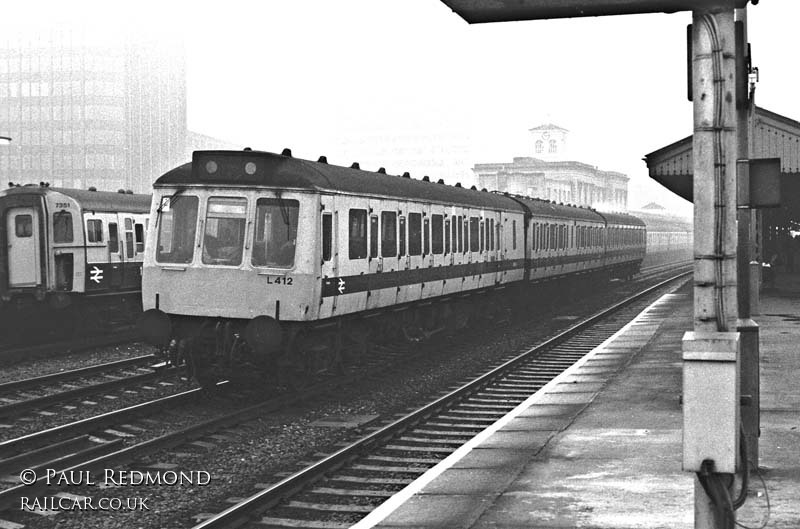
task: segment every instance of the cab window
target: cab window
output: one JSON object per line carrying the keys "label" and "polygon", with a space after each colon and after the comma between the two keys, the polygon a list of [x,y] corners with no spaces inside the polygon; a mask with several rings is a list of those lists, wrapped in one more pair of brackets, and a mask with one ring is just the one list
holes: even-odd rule
{"label": "cab window", "polygon": [[[290,268],[294,266],[299,213],[299,204],[297,200],[273,198],[259,198],[256,205],[256,217],[252,261],[253,266],[264,266],[276,268]],[[330,259],[330,243],[327,258]],[[245,206],[243,198],[241,207]]]}
{"label": "cab window", "polygon": [[[191,263],[194,253],[198,208],[198,196],[177,195],[170,197],[163,197],[156,219],[158,231],[156,261],[160,263]],[[117,227],[115,223],[113,235],[109,234],[113,244],[112,251],[116,251],[117,243]]]}
{"label": "cab window", "polygon": [[32,216],[27,214],[22,215],[15,215],[15,233],[16,237],[21,238],[28,238],[32,236]]}
{"label": "cab window", "polygon": [[72,213],[65,211],[61,211],[53,213],[53,241],[56,243],[66,243],[73,242],[73,234]]}
{"label": "cab window", "polygon": [[210,264],[232,266],[238,266],[242,261],[247,202],[245,198],[212,197],[208,199],[203,242],[203,263]]}

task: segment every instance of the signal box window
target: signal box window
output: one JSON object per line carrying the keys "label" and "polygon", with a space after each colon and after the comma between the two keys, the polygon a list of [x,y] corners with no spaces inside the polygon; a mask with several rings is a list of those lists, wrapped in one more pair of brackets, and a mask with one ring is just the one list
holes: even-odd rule
{"label": "signal box window", "polygon": [[32,215],[17,215],[15,218],[15,234],[17,238],[28,238],[32,236]]}
{"label": "signal box window", "polygon": [[87,242],[92,243],[103,243],[102,220],[96,219],[88,219],[87,222]]}
{"label": "signal box window", "polygon": [[213,197],[208,199],[206,215],[202,260],[205,264],[236,266],[241,265],[245,230],[247,201],[243,198],[231,198]]}
{"label": "signal box window", "polygon": [[[259,198],[256,204],[256,217],[252,259],[253,266],[263,266],[275,268],[290,268],[294,266],[299,212],[299,204],[297,200],[274,198]],[[246,201],[241,198],[241,218],[225,219],[231,223],[231,230],[235,230],[240,225],[244,230]],[[244,235],[234,240],[241,247]],[[328,247],[328,259],[330,259],[330,242]],[[241,260],[241,251],[237,249],[239,258]],[[328,237],[330,241],[330,219]],[[323,216],[323,228],[325,221],[325,216]],[[323,244],[323,256],[325,252]]]}
{"label": "signal box window", "polygon": [[332,256],[332,214],[327,213],[322,215],[322,257],[323,261],[330,261]]}
{"label": "signal box window", "polygon": [[60,211],[53,214],[53,239],[55,243],[66,243],[73,242],[73,234],[72,213],[64,211]]}
{"label": "signal box window", "polygon": [[109,252],[113,253],[117,253],[119,250],[118,231],[118,227],[116,223],[109,223],[108,227],[109,231],[109,240],[108,244]]}
{"label": "signal box window", "polygon": [[443,215],[433,215],[431,223],[432,233],[432,254],[442,254],[444,245],[443,236]]}
{"label": "signal box window", "polygon": [[422,217],[420,213],[409,213],[408,220],[409,233],[408,237],[409,255],[421,255],[422,251]]}
{"label": "signal box window", "polygon": [[[158,231],[156,261],[160,263],[191,263],[194,253],[198,208],[198,196],[175,195],[171,197],[163,197],[157,212],[156,222]],[[114,234],[110,236],[115,248],[117,247],[117,227],[114,223]]]}
{"label": "signal box window", "polygon": [[144,251],[145,240],[144,239],[144,226],[139,223],[135,223],[135,230],[136,252],[139,253],[143,253]]}
{"label": "signal box window", "polygon": [[367,211],[362,209],[351,209],[349,212],[349,259],[362,259],[367,257]]}
{"label": "signal box window", "polygon": [[384,257],[393,257],[397,255],[397,216],[395,212],[381,212],[381,255]]}

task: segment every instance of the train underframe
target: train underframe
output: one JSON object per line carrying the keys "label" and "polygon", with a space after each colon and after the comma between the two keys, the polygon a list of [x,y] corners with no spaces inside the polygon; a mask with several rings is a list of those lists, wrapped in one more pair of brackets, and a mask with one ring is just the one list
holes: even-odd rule
{"label": "train underframe", "polygon": [[[409,344],[424,342],[436,337],[454,335],[469,328],[501,325],[516,317],[546,312],[551,305],[606,284],[609,279],[633,277],[639,266],[624,265],[617,268],[528,284],[522,289],[518,283],[508,284],[457,295],[446,296],[374,311],[314,322],[272,322],[258,333],[254,331],[250,320],[170,316],[171,340],[162,350],[165,359],[174,364],[186,366],[190,377],[196,380],[204,387],[211,388],[219,381],[228,380],[244,384],[265,384],[270,387],[286,387],[296,389],[305,385],[322,372],[343,374],[366,360],[369,351],[384,348],[401,350]],[[262,338],[268,334],[273,334],[267,341]]]}

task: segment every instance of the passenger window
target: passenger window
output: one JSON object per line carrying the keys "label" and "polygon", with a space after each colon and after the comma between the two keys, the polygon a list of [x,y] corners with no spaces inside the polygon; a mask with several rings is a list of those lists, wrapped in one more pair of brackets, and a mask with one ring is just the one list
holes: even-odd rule
{"label": "passenger window", "polygon": [[464,244],[463,253],[467,253],[469,251],[470,243],[469,236],[470,238],[469,221],[469,217],[464,217],[463,223],[464,237]]}
{"label": "passenger window", "polygon": [[32,236],[32,216],[27,214],[23,215],[15,215],[15,234],[17,238],[27,238]]}
{"label": "passenger window", "polygon": [[444,222],[444,254],[451,254],[451,222],[448,218]]}
{"label": "passenger window", "polygon": [[443,215],[432,215],[431,227],[432,231],[431,235],[432,241],[432,253],[438,255],[442,254],[444,250],[443,229]]}
{"label": "passenger window", "polygon": [[430,222],[428,218],[425,218],[423,222],[423,255],[427,255],[430,254]]}
{"label": "passenger window", "polygon": [[145,240],[144,235],[144,228],[143,224],[137,223],[135,225],[135,230],[136,252],[139,253],[143,253],[144,251]]}
{"label": "passenger window", "polygon": [[512,219],[512,249],[516,250],[517,246],[517,238],[516,221]]}
{"label": "passenger window", "polygon": [[[256,203],[255,231],[254,235],[251,261],[254,266],[263,266],[275,268],[290,268],[294,266],[299,212],[299,204],[297,200],[277,198],[259,198]],[[217,224],[221,228],[226,227],[236,235],[241,228],[242,234],[230,241],[241,247],[244,238],[243,234],[244,228],[246,204],[246,199],[226,199],[240,201],[238,210],[229,209],[226,214],[229,218],[219,219],[225,224]],[[239,262],[231,261],[225,264],[237,265],[241,260],[241,251],[238,249],[233,252],[238,254]],[[242,213],[241,218],[234,215]]]}
{"label": "passenger window", "polygon": [[488,244],[484,241],[486,241],[486,237],[485,222],[481,222],[480,225],[480,252],[482,252],[483,253],[487,248],[488,250]]}
{"label": "passenger window", "polygon": [[381,255],[384,257],[393,257],[397,255],[397,216],[395,212],[381,212]]}
{"label": "passenger window", "polygon": [[378,215],[370,215],[370,248],[369,257],[378,257],[378,234],[379,236]]}
{"label": "passenger window", "polygon": [[463,225],[462,216],[458,216],[457,221],[457,243],[458,241],[457,250],[458,253],[463,253]]}
{"label": "passenger window", "polygon": [[102,243],[103,241],[102,220],[96,219],[87,219],[87,242],[92,243]]}
{"label": "passenger window", "polygon": [[332,214],[327,213],[322,215],[322,257],[323,261],[330,261],[332,256]]}
{"label": "passenger window", "polygon": [[399,255],[402,256],[406,255],[406,220],[404,216],[399,216]]}
{"label": "passenger window", "polygon": [[[242,259],[246,220],[247,200],[243,198],[212,197],[208,198],[203,243],[202,262],[206,264],[232,266],[241,265]],[[294,222],[295,231],[291,234],[291,226],[285,225],[281,222],[276,222],[269,227],[276,230],[293,241],[296,234],[296,222]],[[256,231],[256,241],[260,235],[263,241],[264,233]],[[283,216],[283,208],[276,204],[275,208],[281,211],[280,215]],[[261,227],[265,227],[265,222],[261,222]],[[293,246],[291,250],[292,256],[294,252]],[[281,200],[285,203],[292,201]],[[290,216],[287,210],[286,215]]]}
{"label": "passenger window", "polygon": [[117,253],[119,251],[118,236],[118,229],[116,223],[109,223],[108,227],[109,231],[109,240],[108,244],[109,252],[113,253]]}
{"label": "passenger window", "polygon": [[64,211],[60,211],[53,214],[53,241],[56,243],[64,243],[73,242],[73,236],[72,213]]}
{"label": "passenger window", "polygon": [[490,248],[493,252],[495,250],[495,246],[494,225],[494,219],[490,219],[489,231],[490,241]]}
{"label": "passenger window", "polygon": [[451,218],[451,245],[452,243],[451,252],[453,253],[457,253],[457,225],[458,223],[457,218],[454,214]]}
{"label": "passenger window", "polygon": [[469,222],[470,251],[475,252],[479,251],[479,218],[475,217],[470,217]]}
{"label": "passenger window", "polygon": [[421,255],[422,251],[422,217],[420,213],[409,213],[408,218],[408,223],[409,233],[408,237],[409,255]]}
{"label": "passenger window", "polygon": [[367,257],[367,211],[362,209],[351,209],[349,212],[349,259],[362,259]]}
{"label": "passenger window", "polygon": [[[191,263],[194,254],[198,207],[198,196],[175,195],[171,197],[162,197],[160,206],[158,210],[157,225],[158,233],[157,240],[156,261],[162,263]],[[113,223],[113,235],[110,227],[110,251],[118,251],[117,234],[117,225]]]}

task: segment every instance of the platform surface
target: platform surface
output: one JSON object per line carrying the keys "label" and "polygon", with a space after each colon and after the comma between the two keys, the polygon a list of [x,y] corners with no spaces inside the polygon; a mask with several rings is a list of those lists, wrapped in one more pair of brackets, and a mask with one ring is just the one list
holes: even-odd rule
{"label": "platform surface", "polygon": [[[691,290],[686,286],[652,305],[624,330],[588,355],[581,364],[549,385],[465,450],[430,470],[401,494],[357,524],[355,528],[524,528],[538,529],[569,528],[693,528],[693,474],[682,471],[681,338],[692,325]],[[773,294],[762,296],[759,315],[752,316],[761,328],[761,429],[759,465],[770,498],[769,528],[800,529],[800,302],[800,298]],[[748,500],[737,513],[737,522],[758,528],[767,515],[767,499],[760,477],[751,474]]]}

